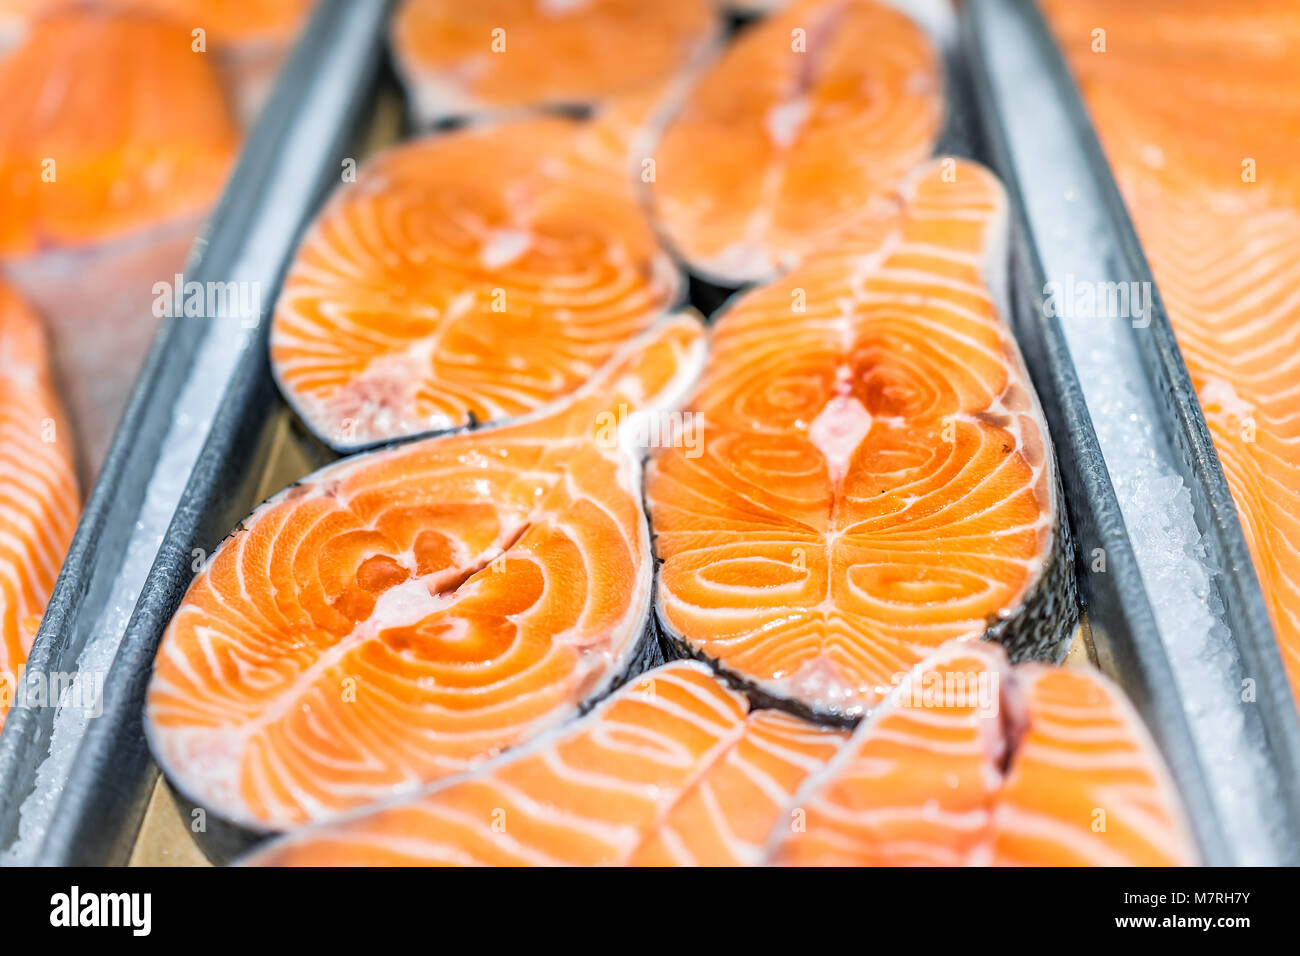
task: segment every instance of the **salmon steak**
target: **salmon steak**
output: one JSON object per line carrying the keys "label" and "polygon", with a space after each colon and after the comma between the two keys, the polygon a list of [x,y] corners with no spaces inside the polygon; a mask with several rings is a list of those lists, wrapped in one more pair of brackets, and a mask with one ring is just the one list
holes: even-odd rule
{"label": "salmon steak", "polygon": [[[1235,4],[1151,2],[1138,9],[1115,1],[1043,4],[1087,104],[1142,243],[1206,419],[1262,587],[1291,686],[1300,694],[1300,390],[1300,185],[1294,154],[1300,130],[1300,100],[1296,96],[1296,63],[1300,61],[1300,16],[1295,5],[1277,0],[1246,0]],[[1175,96],[1135,95],[1135,90],[1177,90]]]}
{"label": "salmon steak", "polygon": [[0,727],[18,694],[20,677],[80,513],[80,499],[74,463],[73,439],[54,386],[43,329],[36,316],[10,288],[0,283]]}
{"label": "salmon steak", "polygon": [[341,450],[527,415],[566,397],[588,380],[614,353],[677,301],[682,282],[635,201],[620,143],[626,123],[604,125],[547,116],[459,131],[398,146],[360,168],[356,182],[342,186],[303,239],[277,302],[269,337],[273,372],[291,406],[323,441]]}
{"label": "salmon steak", "polygon": [[585,717],[511,753],[475,773],[438,784],[416,797],[357,814],[336,823],[304,828],[269,844],[244,861],[259,866],[381,865],[751,865],[759,861],[765,840],[785,810],[785,802],[809,775],[825,765],[843,743],[845,734],[773,710],[749,710],[746,700],[696,662],[676,661],[652,670],[624,686]]}
{"label": "salmon steak", "polygon": [[904,174],[934,151],[943,119],[942,70],[939,54],[922,28],[894,7],[875,0],[802,0],[744,32],[700,78],[664,130],[655,151],[651,197],[657,222],[670,245],[697,274],[727,288],[770,278],[792,266],[826,238],[891,196]]}
{"label": "salmon steak", "polygon": [[1056,655],[1074,624],[1074,579],[1053,454],[1044,418],[1008,325],[1000,282],[1005,263],[1006,199],[998,180],[974,162],[942,158],[920,167],[902,183],[893,211],[865,220],[785,277],[738,297],[713,326],[710,365],[690,406],[707,437],[700,450],[666,447],[653,459],[647,477],[647,496],[659,562],[657,606],[665,632],[683,652],[710,661],[760,695],[801,713],[852,721],[875,706],[896,678],[948,639],[998,639],[1017,657]]}
{"label": "salmon steak", "polygon": [[0,221],[0,255],[10,258],[119,238],[205,210],[214,200],[225,179],[238,142],[238,132],[216,69],[191,51],[189,31],[165,19],[129,12],[100,12],[76,7],[60,8],[33,21],[20,43],[0,61],[0,99],[25,106],[0,111],[0,179],[6,206]]}
{"label": "salmon steak", "polygon": [[682,401],[703,363],[704,336],[698,319],[684,314],[666,319],[632,343],[565,407],[525,423],[433,438],[346,459],[313,474],[259,506],[215,552],[192,584],[163,636],[146,699],[145,731],[159,765],[181,793],[226,819],[253,829],[278,830],[334,816],[353,807],[463,771],[576,713],[657,652],[650,616],[652,573],[648,528],[641,501],[641,438],[653,420]]}
{"label": "salmon steak", "polygon": [[922,865],[1106,866],[1166,866],[1195,864],[1196,855],[1177,796],[1161,757],[1132,708],[1119,690],[1091,667],[1052,667],[1032,662],[1012,669],[996,644],[952,642],[915,667],[824,768],[809,777],[791,802],[790,820],[774,831],[764,861],[780,865],[899,866]]}
{"label": "salmon steak", "polygon": [[518,110],[531,107],[591,107],[617,97],[643,93],[658,88],[688,68],[716,38],[721,24],[710,0],[659,0],[651,5],[638,0],[477,0],[469,5],[452,0],[404,0],[392,20],[391,38],[392,54],[417,123],[427,124],[449,117]]}

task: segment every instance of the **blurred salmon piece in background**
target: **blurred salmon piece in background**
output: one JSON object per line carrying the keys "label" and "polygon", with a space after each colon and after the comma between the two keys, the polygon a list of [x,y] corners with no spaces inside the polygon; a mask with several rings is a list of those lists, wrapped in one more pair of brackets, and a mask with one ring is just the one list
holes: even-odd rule
{"label": "blurred salmon piece in background", "polygon": [[143,10],[167,17],[196,37],[194,31],[203,30],[202,38],[209,52],[213,53],[242,121],[251,122],[261,109],[283,62],[317,0],[96,0],[102,5],[128,10]]}
{"label": "blurred salmon piece in background", "polygon": [[179,274],[201,220],[218,196],[238,146],[240,132],[213,60],[192,51],[190,32],[169,20],[146,14],[113,12],[82,6],[64,6],[31,21],[18,44],[0,61],[0,97],[8,106],[0,115],[0,185],[6,197],[0,220],[0,254],[5,272],[50,325],[59,377],[82,445],[83,478],[95,473],[155,327],[154,286]]}
{"label": "blurred salmon piece in background", "polygon": [[451,116],[536,106],[590,106],[613,98],[657,89],[685,68],[718,37],[720,19],[710,0],[525,0],[477,0],[472,5],[449,0],[405,0],[393,18],[392,51],[418,123],[428,123]]}

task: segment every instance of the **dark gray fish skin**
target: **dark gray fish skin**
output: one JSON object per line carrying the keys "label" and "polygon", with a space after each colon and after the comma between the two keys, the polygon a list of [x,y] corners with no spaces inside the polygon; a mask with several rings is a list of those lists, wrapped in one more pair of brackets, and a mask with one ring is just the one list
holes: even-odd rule
{"label": "dark gray fish skin", "polygon": [[1012,664],[1031,659],[1058,662],[1063,658],[1079,619],[1079,601],[1075,563],[1076,552],[1057,472],[1054,478],[1053,494],[1055,500],[1056,524],[1051,548],[1039,577],[1017,609],[989,627],[983,637],[1005,647]]}

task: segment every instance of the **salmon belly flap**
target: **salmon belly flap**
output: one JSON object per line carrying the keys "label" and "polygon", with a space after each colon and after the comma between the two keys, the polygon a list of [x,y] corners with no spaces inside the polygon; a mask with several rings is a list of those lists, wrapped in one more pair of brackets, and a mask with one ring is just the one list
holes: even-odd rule
{"label": "salmon belly flap", "polygon": [[709,660],[757,692],[800,713],[854,720],[875,706],[899,676],[946,640],[997,637],[1018,657],[1057,654],[1076,614],[1072,573],[1050,439],[997,294],[1005,252],[1006,197],[994,177],[975,163],[942,158],[919,167],[905,179],[892,205],[846,230],[785,277],[740,296],[712,327],[710,364],[690,406],[705,436],[698,448],[665,448],[651,460],[646,488],[659,568],[657,603],[664,628],[684,652]]}
{"label": "salmon belly flap", "polygon": [[316,820],[464,770],[566,718],[625,676],[644,650],[652,574],[647,525],[640,497],[640,453],[629,439],[641,418],[678,402],[703,362],[703,338],[698,319],[683,315],[665,319],[635,341],[565,407],[529,423],[430,439],[343,460],[297,483],[261,506],[223,543],[191,586],[162,640],[147,698],[145,729],[159,764],[185,795],[229,820],[272,831]]}
{"label": "salmon belly flap", "polygon": [[[1300,178],[1293,155],[1300,127],[1300,99],[1295,95],[1300,23],[1295,5],[1275,0],[1252,0],[1226,5],[1156,1],[1139,9],[1111,0],[1064,3],[1041,3],[1076,78],[1139,235],[1207,421],[1260,580],[1293,689],[1300,688],[1300,406],[1296,385],[1300,374]],[[1135,88],[1176,91],[1168,96],[1132,95]],[[1107,37],[1104,54],[1096,50],[1096,29]]]}

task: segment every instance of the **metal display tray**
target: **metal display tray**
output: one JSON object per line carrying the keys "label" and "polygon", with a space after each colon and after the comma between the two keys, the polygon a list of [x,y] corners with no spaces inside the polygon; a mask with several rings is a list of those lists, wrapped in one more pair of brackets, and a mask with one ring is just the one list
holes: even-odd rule
{"label": "metal display tray", "polygon": [[[193,549],[211,550],[259,500],[328,460],[289,412],[273,383],[265,353],[266,315],[234,372],[104,684],[103,715],[92,721],[74,761],[36,861],[45,864],[202,863],[204,855],[145,747],[141,723],[143,699],[158,641],[191,579]],[[1074,646],[1074,656],[1086,656],[1116,679],[1137,706],[1176,778],[1204,863],[1231,864],[1237,855],[1226,843],[1148,600],[1060,325],[1044,319],[1035,296],[1044,278],[1014,180],[1007,183],[1016,221],[1009,264],[1015,328],[1055,441],[1087,617]],[[373,83],[383,59],[385,4],[325,0],[288,67],[211,224],[207,246],[190,271],[222,279],[245,241],[270,216],[278,217],[275,238],[262,246],[269,311],[299,236],[337,175],[339,159],[358,144],[381,145],[397,136],[393,86]],[[86,625],[127,536],[140,496],[198,343],[194,327],[173,323],[162,331],[139,382],[59,581],[29,666],[55,672],[76,661]],[[947,52],[949,119],[939,150],[970,156],[1003,171],[992,106],[977,65],[965,62],[964,45]],[[0,843],[7,842],[17,824],[17,808],[47,747],[53,714],[48,709],[12,715],[0,743]],[[292,132],[305,123],[317,130],[313,155],[294,155],[295,177],[303,187],[293,203],[277,203],[269,188]],[[1104,547],[1113,573],[1089,576],[1084,556]],[[333,114],[305,113],[305,104],[319,104],[325,88],[333,90]],[[700,305],[716,306],[718,289],[701,288]]]}

